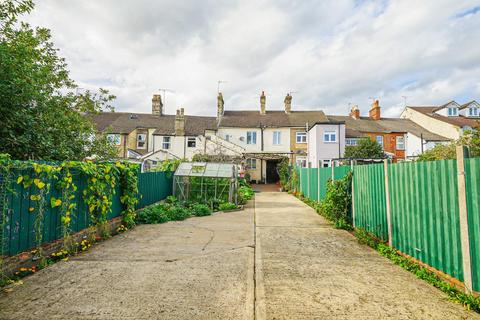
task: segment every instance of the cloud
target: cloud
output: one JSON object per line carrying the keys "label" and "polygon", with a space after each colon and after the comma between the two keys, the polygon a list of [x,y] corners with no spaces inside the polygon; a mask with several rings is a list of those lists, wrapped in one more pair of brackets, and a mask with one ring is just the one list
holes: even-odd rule
{"label": "cloud", "polygon": [[267,109],[282,109],[284,94],[293,90],[293,108],[322,109],[329,113],[346,114],[349,103],[358,104],[365,114],[373,96],[379,99],[386,115],[395,116],[400,113],[406,96],[408,104],[417,105],[439,104],[454,99],[461,101],[479,99],[480,89],[480,24],[479,1],[404,0],[400,1],[268,1],[211,1],[86,0],[76,1],[41,0],[28,19],[30,23],[50,28],[56,45],[68,62],[72,77],[82,88],[106,87],[117,96],[116,109],[120,111],[150,112],[151,96],[161,88],[167,88],[176,92],[167,94],[167,112],[172,113],[181,105],[190,114],[215,115],[217,80],[227,80],[222,86],[227,109],[258,109],[261,90],[267,91]]}

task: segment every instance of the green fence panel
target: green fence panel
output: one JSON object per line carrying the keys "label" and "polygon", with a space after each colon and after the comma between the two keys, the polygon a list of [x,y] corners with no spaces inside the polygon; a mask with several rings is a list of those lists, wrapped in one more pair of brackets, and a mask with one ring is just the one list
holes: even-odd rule
{"label": "green fence panel", "polygon": [[320,180],[319,185],[320,191],[319,189],[320,199],[318,200],[322,201],[325,198],[326,194],[326,190],[328,182],[332,177],[332,171],[331,167],[322,168],[324,167],[318,169],[319,171],[319,178]]}
{"label": "green fence panel", "polygon": [[308,168],[300,168],[300,193],[305,196],[307,196],[306,195],[308,191]]}
{"label": "green fence panel", "polygon": [[309,197],[311,200],[318,201],[318,168],[310,168],[308,170],[310,178],[309,183],[310,181]]}
{"label": "green fence panel", "polygon": [[466,192],[468,216],[471,260],[472,264],[472,277],[473,289],[476,291],[480,291],[480,158],[476,158],[474,159],[465,159]]}
{"label": "green fence panel", "polygon": [[355,166],[353,172],[354,196],[355,226],[364,229],[385,241],[388,237],[387,223],[386,216],[385,188],[384,177],[384,164],[372,164],[374,165]]}
{"label": "green fence panel", "polygon": [[[30,212],[29,208],[36,207],[30,198],[32,187],[26,189],[15,182],[19,176],[29,175],[34,177],[33,168],[26,169],[15,169],[12,173],[12,179],[11,190],[0,190],[0,193],[5,192],[6,205],[7,209],[4,228],[0,234],[0,254],[7,255],[12,255],[29,250],[37,245],[34,223],[38,212]],[[172,191],[172,173],[150,172],[148,173],[139,173],[138,183],[140,198],[137,208],[141,208],[166,198]],[[56,181],[51,180],[51,189],[46,196],[44,215],[42,221],[42,243],[50,242],[63,237],[63,232],[61,224],[60,207],[51,208],[50,201],[51,197],[61,198],[61,191],[56,186]],[[76,209],[71,214],[71,232],[78,232],[90,226],[90,217],[85,203],[83,199],[83,191],[87,186],[87,178],[83,173],[72,170],[73,183],[78,187],[75,196]],[[123,207],[120,201],[121,189],[118,184],[113,195],[111,210],[107,215],[107,219],[112,219],[121,215]]]}
{"label": "green fence panel", "polygon": [[349,172],[352,170],[351,166],[337,166],[339,167],[334,167],[334,179],[337,180],[344,178],[348,173]]}
{"label": "green fence panel", "polygon": [[142,195],[136,208],[142,208],[157,202],[163,199],[172,194],[173,180],[173,173],[167,172],[147,172],[139,174],[138,181],[139,195]]}
{"label": "green fence panel", "polygon": [[443,272],[463,281],[462,256],[460,238],[456,160],[443,160],[441,161],[400,163],[389,166],[389,190],[391,202],[392,230],[392,242],[394,247],[407,254]]}

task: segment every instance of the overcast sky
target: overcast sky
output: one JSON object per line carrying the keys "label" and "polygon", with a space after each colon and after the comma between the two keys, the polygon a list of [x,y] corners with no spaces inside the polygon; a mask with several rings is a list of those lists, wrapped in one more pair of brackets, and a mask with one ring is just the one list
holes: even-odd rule
{"label": "overcast sky", "polygon": [[405,95],[409,105],[443,104],[455,98],[460,104],[472,99],[480,100],[480,1],[445,0],[357,1],[334,0],[330,1],[284,0],[263,1],[233,0],[218,1],[102,0],[38,0],[34,11],[27,19],[32,24],[50,28],[56,45],[67,61],[73,79],[83,88],[107,88],[117,96],[116,111],[151,112],[151,95],[163,88],[174,90],[166,96],[167,113],[174,113],[177,107],[185,107],[187,114],[214,115],[216,111],[217,80],[226,80],[221,85],[227,109],[259,109],[259,94],[264,89],[267,95],[267,109],[282,109],[285,94],[293,90],[293,109],[321,109],[331,114],[347,114],[349,103],[359,105],[362,113],[367,113],[372,97],[379,98],[384,116],[398,116],[402,109]]}

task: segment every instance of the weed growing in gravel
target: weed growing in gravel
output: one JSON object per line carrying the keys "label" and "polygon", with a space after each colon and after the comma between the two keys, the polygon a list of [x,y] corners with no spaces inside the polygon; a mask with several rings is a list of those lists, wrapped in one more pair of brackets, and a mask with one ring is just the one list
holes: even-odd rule
{"label": "weed growing in gravel", "polygon": [[396,249],[390,247],[363,229],[355,229],[355,235],[360,243],[367,245],[375,249],[383,256],[389,259],[395,264],[416,275],[417,278],[424,280],[440,290],[447,294],[452,301],[462,304],[467,309],[480,313],[480,297],[475,297],[474,295],[461,292],[452,285],[442,280],[438,275],[410,259],[399,254]]}

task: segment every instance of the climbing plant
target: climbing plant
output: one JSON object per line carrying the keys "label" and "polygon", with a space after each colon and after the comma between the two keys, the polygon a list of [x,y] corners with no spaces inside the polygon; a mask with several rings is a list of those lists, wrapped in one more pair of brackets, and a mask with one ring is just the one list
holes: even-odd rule
{"label": "climbing plant", "polygon": [[120,201],[123,205],[124,209],[122,213],[123,222],[127,228],[132,228],[135,224],[135,217],[136,219],[135,208],[139,201],[138,192],[138,173],[139,169],[137,164],[125,163],[117,162],[116,166],[120,171],[120,182],[122,193],[120,197]]}

